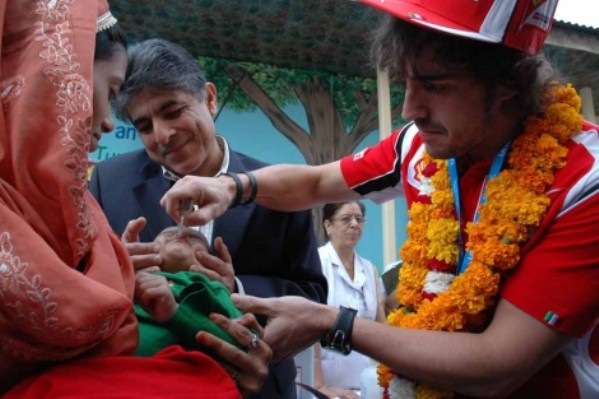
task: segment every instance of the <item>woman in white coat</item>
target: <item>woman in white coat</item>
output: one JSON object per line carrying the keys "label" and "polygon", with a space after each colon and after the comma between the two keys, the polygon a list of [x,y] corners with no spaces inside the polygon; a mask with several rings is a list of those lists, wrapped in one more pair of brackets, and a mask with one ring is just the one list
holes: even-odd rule
{"label": "woman in white coat", "polygon": [[[322,265],[323,273],[328,283],[328,291],[327,304],[338,307],[342,305],[357,310],[357,316],[385,323],[385,318],[380,280],[375,266],[369,261],[356,253],[355,248],[362,236],[365,220],[365,207],[359,200],[325,205],[323,211],[323,223],[329,242],[318,249]],[[320,391],[330,397],[338,397],[344,399],[357,399],[361,372],[368,366],[369,358],[355,351],[346,356],[336,352],[321,348],[319,343],[315,346],[314,379],[314,386]]]}

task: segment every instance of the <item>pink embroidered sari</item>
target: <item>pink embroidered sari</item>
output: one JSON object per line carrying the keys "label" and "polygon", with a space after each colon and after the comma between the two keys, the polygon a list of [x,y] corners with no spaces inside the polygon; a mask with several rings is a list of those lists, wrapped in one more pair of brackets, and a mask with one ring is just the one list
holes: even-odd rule
{"label": "pink embroidered sari", "polygon": [[233,399],[241,397],[232,379],[218,363],[201,352],[188,352],[177,346],[170,347],[150,358],[129,357],[137,345],[137,324],[132,310],[133,268],[119,238],[113,234],[99,207],[87,190],[87,156],[92,118],[92,73],[97,18],[109,11],[106,1],[45,0],[31,1],[11,0],[0,2],[0,98],[3,107],[0,116],[0,393],[18,383],[3,398],[86,398],[93,397],[154,398],[194,398],[201,392],[213,398]]}
{"label": "pink embroidered sari", "polygon": [[3,109],[0,115],[0,357],[0,371],[26,364],[31,368],[48,362],[72,358],[82,354],[127,354],[133,352],[137,338],[135,317],[132,312],[133,272],[126,252],[107,224],[99,208],[86,188],[86,171],[92,108],[92,75],[97,5],[95,1],[56,0],[52,1],[3,1],[0,5],[1,56],[0,61],[0,97]]}

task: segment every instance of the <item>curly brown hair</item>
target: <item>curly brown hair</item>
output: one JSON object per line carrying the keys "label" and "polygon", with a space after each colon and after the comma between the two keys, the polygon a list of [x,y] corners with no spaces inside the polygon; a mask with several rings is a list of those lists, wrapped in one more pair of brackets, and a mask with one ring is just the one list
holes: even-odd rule
{"label": "curly brown hair", "polygon": [[371,54],[373,60],[381,70],[386,70],[394,81],[404,86],[408,67],[414,69],[419,56],[425,51],[429,54],[433,54],[434,61],[471,75],[487,87],[490,99],[499,85],[515,89],[518,94],[517,104],[514,108],[524,116],[540,113],[543,94],[548,84],[555,84],[559,80],[553,69],[543,56],[535,56],[500,45],[450,35],[421,27],[387,15],[375,35]]}

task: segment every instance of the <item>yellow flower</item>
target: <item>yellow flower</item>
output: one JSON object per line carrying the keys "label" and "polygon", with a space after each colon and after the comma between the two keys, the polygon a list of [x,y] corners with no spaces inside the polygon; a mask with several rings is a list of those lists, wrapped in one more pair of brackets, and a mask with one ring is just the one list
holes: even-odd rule
{"label": "yellow flower", "polygon": [[427,223],[430,218],[428,211],[429,205],[418,202],[415,202],[413,206],[409,209],[409,217],[411,222],[420,223]]}
{"label": "yellow flower", "polygon": [[407,234],[415,240],[421,241],[426,239],[427,235],[427,224],[425,223],[417,223],[410,221],[412,222],[409,222],[406,228]]}
{"label": "yellow flower", "polygon": [[402,247],[400,252],[402,260],[405,262],[417,263],[420,262],[420,264],[425,265],[425,256],[427,252],[427,244],[424,242],[418,242],[410,240],[405,243]]}
{"label": "yellow flower", "polygon": [[442,209],[446,209],[452,211],[454,202],[453,196],[451,192],[446,190],[440,191],[436,190],[431,194],[432,203],[436,205]]}
{"label": "yellow flower", "polygon": [[459,233],[459,226],[458,222],[454,219],[443,219],[435,219],[430,221],[428,225],[427,239],[432,241],[433,240],[446,243],[453,243],[457,240]]}

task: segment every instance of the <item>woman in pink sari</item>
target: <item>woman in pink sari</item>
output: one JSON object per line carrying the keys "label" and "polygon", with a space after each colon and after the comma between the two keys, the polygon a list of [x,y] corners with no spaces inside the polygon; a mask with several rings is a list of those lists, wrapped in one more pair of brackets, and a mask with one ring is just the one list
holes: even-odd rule
{"label": "woman in pink sari", "polygon": [[[197,339],[230,362],[222,366],[200,352],[188,352],[178,347],[170,347],[151,358],[130,357],[137,344],[137,325],[132,308],[134,282],[132,265],[122,243],[111,231],[99,207],[87,190],[87,152],[96,146],[101,133],[113,129],[108,101],[117,91],[124,77],[127,59],[124,42],[114,43],[107,53],[94,53],[96,33],[110,28],[116,22],[105,1],[41,0],[34,2],[10,1],[0,3],[0,98],[3,104],[0,119],[0,390],[7,398],[78,397],[196,397],[200,391],[205,397],[233,398],[258,389],[265,375],[271,351],[261,340],[258,347],[245,352],[201,332]],[[247,347],[253,336],[242,324],[254,326],[255,319],[248,318],[235,322],[216,315],[216,321]]]}

